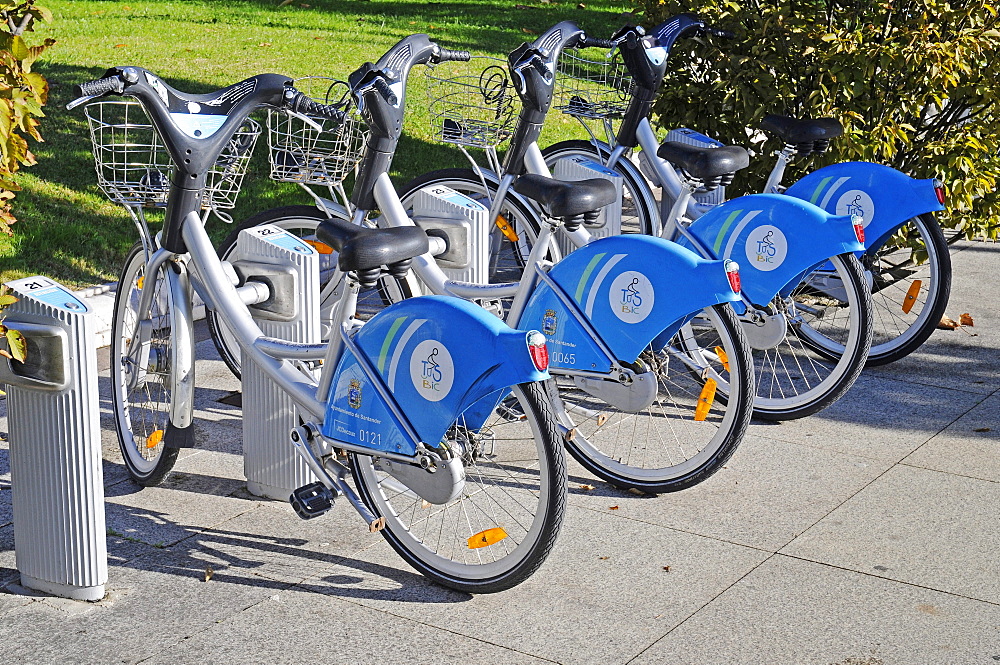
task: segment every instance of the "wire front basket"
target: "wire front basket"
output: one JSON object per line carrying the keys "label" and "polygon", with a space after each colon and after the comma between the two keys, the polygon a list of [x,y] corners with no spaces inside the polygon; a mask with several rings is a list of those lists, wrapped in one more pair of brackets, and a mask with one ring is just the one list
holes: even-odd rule
{"label": "wire front basket", "polygon": [[621,117],[627,108],[632,81],[616,50],[613,57],[600,60],[585,59],[579,56],[579,51],[564,51],[558,63],[554,107],[565,113],[576,117],[597,119]]}
{"label": "wire front basket", "polygon": [[[161,207],[166,205],[173,166],[166,148],[143,108],[137,101],[97,101],[87,105],[84,110],[89,125],[99,187],[111,200],[126,206]],[[255,144],[261,130],[259,123],[248,118],[230,140],[208,174],[202,209],[233,209]]]}
{"label": "wire front basket", "polygon": [[363,155],[368,133],[365,123],[347,101],[349,89],[344,82],[322,77],[306,77],[295,81],[296,88],[318,103],[340,106],[347,111],[342,121],[319,116],[307,115],[314,123],[307,122],[301,117],[277,110],[270,110],[267,117],[269,151],[271,167],[270,177],[277,181],[316,185],[338,185],[351,173]]}
{"label": "wire front basket", "polygon": [[449,63],[447,75],[441,73],[441,67],[426,70],[432,132],[439,141],[470,147],[494,148],[511,136],[511,127],[515,117],[518,98],[511,83],[505,60],[478,56],[467,62]]}

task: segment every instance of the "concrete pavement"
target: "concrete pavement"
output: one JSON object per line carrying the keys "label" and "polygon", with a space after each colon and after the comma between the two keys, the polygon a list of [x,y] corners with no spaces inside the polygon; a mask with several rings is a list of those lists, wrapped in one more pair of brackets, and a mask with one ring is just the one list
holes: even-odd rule
{"label": "concrete pavement", "polygon": [[643,497],[614,490],[570,462],[570,507],[555,551],[540,571],[524,584],[502,594],[474,597],[438,587],[409,569],[379,536],[370,534],[346,501],[318,520],[301,521],[286,504],[258,500],[246,492],[240,455],[241,411],[219,401],[240,388],[206,340],[199,343],[198,449],[183,452],[175,471],[161,487],[140,490],[126,478],[109,410],[107,372],[101,378],[110,578],[106,600],[89,604],[34,595],[19,587],[14,562],[10,482],[6,443],[0,444],[0,661],[24,663],[489,663],[909,665],[997,663],[1000,659],[1000,297],[994,284],[1000,264],[1000,244],[960,243],[954,250],[955,281],[948,315],[973,314],[975,328],[936,332],[919,352],[893,365],[866,372],[843,400],[812,418],[780,424],[756,423],[728,466],[704,484],[674,495]]}

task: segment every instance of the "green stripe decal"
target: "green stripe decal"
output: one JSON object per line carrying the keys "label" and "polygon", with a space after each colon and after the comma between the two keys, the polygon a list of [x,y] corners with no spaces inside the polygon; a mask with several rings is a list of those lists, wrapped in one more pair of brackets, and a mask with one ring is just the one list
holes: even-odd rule
{"label": "green stripe decal", "polygon": [[736,210],[730,214],[722,226],[718,234],[713,247],[713,251],[717,256],[726,233],[737,216],[741,214],[744,210]]}
{"label": "green stripe decal", "polygon": [[575,296],[575,300],[580,304],[585,288],[586,284],[591,274],[597,265],[606,254],[607,253],[601,253],[594,256],[583,273],[578,285]]}
{"label": "green stripe decal", "polygon": [[382,345],[378,361],[378,370],[380,374],[383,372],[388,351],[398,331],[407,318],[406,316],[395,319]]}
{"label": "green stripe decal", "polygon": [[822,179],[813,194],[810,200],[810,203],[815,204],[821,192],[826,186],[833,178],[833,176],[829,176]]}

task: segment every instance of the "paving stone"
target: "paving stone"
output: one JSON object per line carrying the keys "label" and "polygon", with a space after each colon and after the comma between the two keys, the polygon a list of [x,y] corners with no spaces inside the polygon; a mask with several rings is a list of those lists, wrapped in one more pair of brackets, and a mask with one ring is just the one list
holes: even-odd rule
{"label": "paving stone", "polygon": [[603,663],[627,661],[757,565],[767,553],[619,517],[609,513],[571,507],[554,552],[538,572],[521,585],[502,593],[472,597],[436,586],[426,579],[400,569],[405,565],[387,546],[371,547],[360,554],[360,559],[333,568],[329,576],[302,585],[336,596],[351,598],[364,605],[537,656],[567,663]]}
{"label": "paving stone", "polygon": [[[610,505],[618,505],[617,515],[775,552],[807,529],[885,470],[889,465],[871,459],[753,436],[745,439],[729,462],[713,476],[698,485],[683,491],[654,497],[640,497],[615,489],[605,483],[585,480],[584,471],[574,463],[570,486],[570,502],[597,510],[607,510]],[[590,491],[580,490],[581,484],[591,484],[596,488]]]}
{"label": "paving stone", "polygon": [[264,663],[298,663],[321,662],[356,663],[397,663],[437,665],[441,663],[543,663],[539,659],[483,641],[429,626],[425,623],[403,619],[324,595],[289,590],[273,596],[219,624],[211,626],[144,662],[150,664],[203,663],[243,665],[252,653],[252,661]]}
{"label": "paving stone", "polygon": [[906,466],[896,466],[783,549],[783,553],[990,602],[1000,605],[1000,517],[1000,483],[986,481]]}
{"label": "paving stone", "polygon": [[992,396],[987,398],[967,414],[912,453],[904,460],[905,464],[1000,482],[1000,396]]}
{"label": "paving stone", "polygon": [[952,665],[994,662],[1000,651],[1000,606],[777,555],[766,562],[630,663],[637,665],[752,665],[771,664],[820,665]]}
{"label": "paving stone", "polygon": [[886,462],[897,462],[945,428],[982,400],[984,395],[906,382],[863,373],[848,393],[831,406],[807,418],[777,423],[754,423],[748,430],[754,435],[823,448]]}

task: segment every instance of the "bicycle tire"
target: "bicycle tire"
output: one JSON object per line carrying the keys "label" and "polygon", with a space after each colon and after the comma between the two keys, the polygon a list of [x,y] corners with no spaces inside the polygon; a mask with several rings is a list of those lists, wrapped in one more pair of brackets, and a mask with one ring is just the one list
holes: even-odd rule
{"label": "bicycle tire", "polygon": [[[317,242],[314,232],[319,223],[328,218],[326,214],[315,206],[301,205],[291,205],[267,210],[257,214],[235,226],[216,249],[221,260],[228,261],[236,247],[238,236],[243,230],[266,224],[272,224],[291,232],[309,241]],[[374,289],[363,289],[359,296],[358,313],[361,318],[366,318],[396,299],[410,297],[415,294],[413,278],[408,274],[405,278],[383,277]],[[241,352],[237,342],[216,312],[209,309],[206,313],[207,322],[214,343],[222,359],[237,378],[241,377]],[[329,284],[329,280],[334,278],[336,253],[320,253],[321,321],[324,341],[328,340],[332,322],[332,309],[337,300],[336,285]],[[397,289],[401,292],[395,297],[387,296],[388,289]]]}
{"label": "bicycle tire", "polygon": [[[696,323],[689,324],[661,350],[648,349],[639,360],[648,368],[654,368],[657,376],[657,395],[643,412],[628,413],[606,403],[598,408],[597,400],[587,398],[571,379],[558,379],[559,394],[550,394],[562,423],[574,433],[565,443],[572,456],[590,472],[618,488],[639,490],[649,494],[676,492],[698,484],[716,473],[731,457],[743,439],[752,414],[754,387],[751,357],[736,315],[729,305],[716,305],[705,309]],[[721,388],[713,402],[705,387],[709,377]],[[685,354],[702,368],[697,371],[680,361],[679,354]],[[701,421],[695,417],[699,402],[711,405]],[[592,417],[584,409],[596,412]],[[725,357],[717,352],[722,347]]]}
{"label": "bicycle tire", "polygon": [[868,249],[861,260],[867,272],[871,274],[874,321],[874,337],[866,366],[879,366],[899,360],[919,348],[930,336],[943,316],[950,296],[952,277],[952,266],[947,242],[939,225],[930,212],[907,220],[895,237],[903,234],[911,243],[898,248],[884,246]]}
{"label": "bicycle tire", "polygon": [[115,299],[111,334],[111,374],[112,403],[119,443],[127,472],[134,482],[142,486],[155,486],[162,482],[175,463],[179,449],[165,447],[165,432],[169,422],[170,392],[173,351],[171,345],[175,311],[166,279],[162,275],[157,281],[150,316],[153,324],[149,349],[150,358],[146,365],[145,380],[129,388],[130,379],[137,370],[137,362],[126,353],[129,340],[135,335],[138,323],[135,313],[145,278],[146,256],[142,243],[136,243],[127,255]]}
{"label": "bicycle tire", "polygon": [[[816,291],[814,275],[826,277],[830,271],[821,266],[805,277],[787,297],[778,296],[771,303],[775,324],[784,326],[784,336],[776,343],[756,344],[755,324],[742,317],[745,332],[752,346],[757,385],[753,415],[766,420],[787,420],[800,418],[816,413],[839,399],[854,383],[864,366],[871,343],[873,329],[871,294],[861,265],[853,254],[847,253],[829,259],[838,277],[838,287],[843,289],[844,300]],[[838,316],[841,311],[846,315],[846,322]]]}
{"label": "bicycle tire", "polygon": [[[441,507],[427,504],[392,478],[376,469],[372,456],[351,454],[350,464],[359,494],[369,509],[386,520],[382,535],[400,556],[422,574],[443,585],[466,593],[492,593],[506,590],[525,580],[540,567],[553,548],[564,514],[566,502],[566,469],[558,432],[540,387],[536,384],[520,384],[501,400],[487,424],[475,433],[464,430],[465,435],[483,436],[504,426],[504,437],[495,437],[489,453],[465,439],[463,457],[466,461],[466,488],[458,499]],[[472,549],[472,539],[486,533],[486,528],[502,527],[505,537],[489,546]],[[462,417],[456,421],[454,431],[462,430]],[[537,455],[537,466],[525,463]],[[516,404],[517,420],[509,415]],[[533,502],[538,512],[530,513]],[[519,434],[517,444],[512,437]],[[533,443],[527,443],[528,433]]]}
{"label": "bicycle tire", "polygon": [[[657,208],[651,187],[636,167],[630,161],[627,165],[622,163],[623,156],[611,169],[623,178],[622,233],[639,233],[647,235],[657,235],[656,230],[659,225]],[[546,164],[553,171],[558,160],[579,156],[594,160],[605,165],[609,153],[599,149],[592,143],[581,140],[568,140],[553,144],[542,151]]]}

